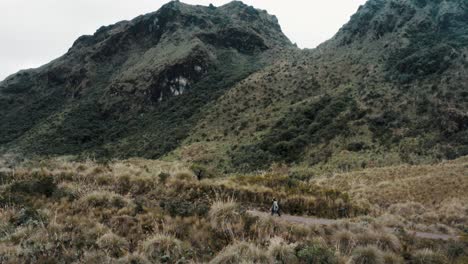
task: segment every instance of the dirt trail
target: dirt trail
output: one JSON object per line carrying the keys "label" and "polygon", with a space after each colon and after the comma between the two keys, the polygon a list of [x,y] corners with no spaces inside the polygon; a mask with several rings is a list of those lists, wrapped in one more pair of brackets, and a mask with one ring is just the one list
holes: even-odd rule
{"label": "dirt trail", "polygon": [[[327,219],[321,218],[305,217],[282,214],[281,217],[274,217],[275,220],[281,222],[297,223],[302,224],[327,225],[331,225],[336,223],[340,220]],[[456,240],[460,239],[457,236],[451,235],[433,233],[413,231],[409,231],[409,235],[410,234],[416,237],[421,238],[437,240],[442,240],[446,241],[451,240]],[[271,217],[269,213],[257,211],[258,210],[249,210],[246,212],[253,216],[264,217]],[[389,232],[395,232],[395,230],[391,228],[384,228]]]}

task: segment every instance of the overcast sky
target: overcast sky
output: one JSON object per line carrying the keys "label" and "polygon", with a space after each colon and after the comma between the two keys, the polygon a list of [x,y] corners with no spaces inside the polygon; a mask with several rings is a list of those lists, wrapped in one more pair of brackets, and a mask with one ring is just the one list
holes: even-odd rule
{"label": "overcast sky", "polygon": [[[85,34],[93,34],[100,26],[112,24],[119,21],[132,19],[138,15],[155,11],[169,0],[0,0],[0,80],[21,69],[37,67],[46,63],[64,54],[78,37]],[[265,10],[277,16],[285,34],[302,48],[312,48],[333,36],[338,30],[366,0],[244,0],[243,2]],[[184,0],[185,3],[205,5],[212,3],[217,6],[231,1],[229,0]]]}

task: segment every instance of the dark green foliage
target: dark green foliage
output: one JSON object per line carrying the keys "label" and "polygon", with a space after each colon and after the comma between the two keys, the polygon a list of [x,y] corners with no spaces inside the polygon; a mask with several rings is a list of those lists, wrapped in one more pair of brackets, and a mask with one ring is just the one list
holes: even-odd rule
{"label": "dark green foliage", "polygon": [[22,209],[15,215],[10,219],[10,223],[17,226],[31,224],[39,225],[40,223],[44,223],[45,219],[35,210],[29,207],[26,207]]}
{"label": "dark green foliage", "polygon": [[197,164],[193,164],[190,168],[194,173],[198,180],[206,179],[215,177],[217,175],[212,170],[205,166]]}
{"label": "dark green foliage", "polygon": [[33,180],[23,181],[16,181],[12,183],[9,187],[12,193],[21,193],[31,195],[43,195],[47,197],[51,197],[54,192],[57,188],[56,184],[54,182],[52,177],[48,176],[40,177]]}
{"label": "dark green foliage", "polygon": [[197,215],[203,216],[207,214],[210,208],[210,204],[202,202],[195,202],[183,199],[177,197],[173,197],[169,199],[163,199],[160,203],[161,208],[165,210],[172,216],[179,216],[186,217],[190,216]]}
{"label": "dark green foliage", "polygon": [[[304,105],[289,113],[275,125],[267,135],[258,144],[247,146],[243,146],[234,153],[233,160],[234,166],[245,170],[258,169],[265,169],[273,162],[283,162],[290,163],[302,160],[301,156],[305,148],[312,144],[313,145],[327,142],[336,137],[348,133],[348,126],[350,121],[359,119],[362,111],[358,108],[356,102],[351,98],[345,95],[333,97],[326,95],[316,102]],[[324,156],[322,160],[327,158]]]}
{"label": "dark green foliage", "polygon": [[158,177],[161,183],[165,183],[167,179],[171,176],[170,174],[165,172],[160,172],[162,173],[159,173]]}
{"label": "dark green foliage", "polygon": [[[432,17],[428,16],[423,20],[419,20],[411,24],[407,29],[406,35],[410,39],[410,44],[393,52],[387,62],[387,66],[390,70],[389,74],[393,74],[393,79],[401,83],[408,83],[435,74],[440,74],[447,70],[457,59],[460,59],[460,49],[467,46],[468,42],[466,25],[468,22],[468,11],[465,7],[462,11],[456,14],[447,13],[439,14],[440,10],[434,8],[434,13]],[[419,7],[424,7],[427,1],[418,0],[415,4]]]}
{"label": "dark green foliage", "polygon": [[366,143],[362,142],[352,142],[347,145],[347,150],[350,151],[354,152],[358,152],[367,148]]}
{"label": "dark green foliage", "polygon": [[334,251],[327,247],[319,244],[312,243],[307,245],[301,246],[297,248],[297,255],[301,263],[314,264],[332,264],[339,263],[334,253]]}
{"label": "dark green foliage", "polygon": [[453,260],[463,256],[468,256],[468,244],[467,242],[459,241],[452,241],[448,243],[447,248],[447,254],[449,258]]}

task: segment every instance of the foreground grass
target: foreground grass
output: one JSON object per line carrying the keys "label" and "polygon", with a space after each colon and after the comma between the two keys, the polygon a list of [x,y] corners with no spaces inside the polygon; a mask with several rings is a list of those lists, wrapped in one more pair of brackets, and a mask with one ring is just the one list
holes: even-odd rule
{"label": "foreground grass", "polygon": [[[407,260],[416,263],[427,263],[428,258],[434,263],[466,263],[467,245],[464,241],[443,242],[419,240],[405,233],[404,227],[395,235],[384,228],[389,218],[385,213],[374,217],[364,216],[374,207],[359,203],[355,192],[349,195],[335,188],[320,186],[316,183],[295,180],[280,172],[272,172],[249,176],[235,176],[224,178],[206,178],[198,181],[195,171],[184,164],[134,159],[103,164],[92,162],[74,162],[58,159],[39,162],[24,163],[14,168],[0,170],[0,263],[263,263],[402,263]],[[278,198],[286,212],[338,218],[338,209],[346,208],[354,219],[344,220],[332,226],[307,226],[284,223],[253,217],[245,213],[247,206],[267,209],[273,196]]]}

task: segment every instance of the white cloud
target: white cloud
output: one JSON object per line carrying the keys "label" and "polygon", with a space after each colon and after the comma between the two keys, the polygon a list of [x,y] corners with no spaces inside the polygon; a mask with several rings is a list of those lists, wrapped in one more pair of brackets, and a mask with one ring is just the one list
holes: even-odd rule
{"label": "white cloud", "polygon": [[[0,80],[21,69],[40,66],[64,54],[76,39],[83,34],[91,34],[102,25],[108,25],[123,20],[128,20],[142,14],[155,11],[167,1],[157,0],[0,0],[0,7],[1,12],[0,21]],[[277,16],[286,35],[301,47],[312,48],[333,36],[365,0],[292,0],[288,1],[272,0],[245,0],[244,3],[263,9]],[[212,3],[218,6],[231,1],[229,0],[183,0],[182,2],[205,5]]]}

